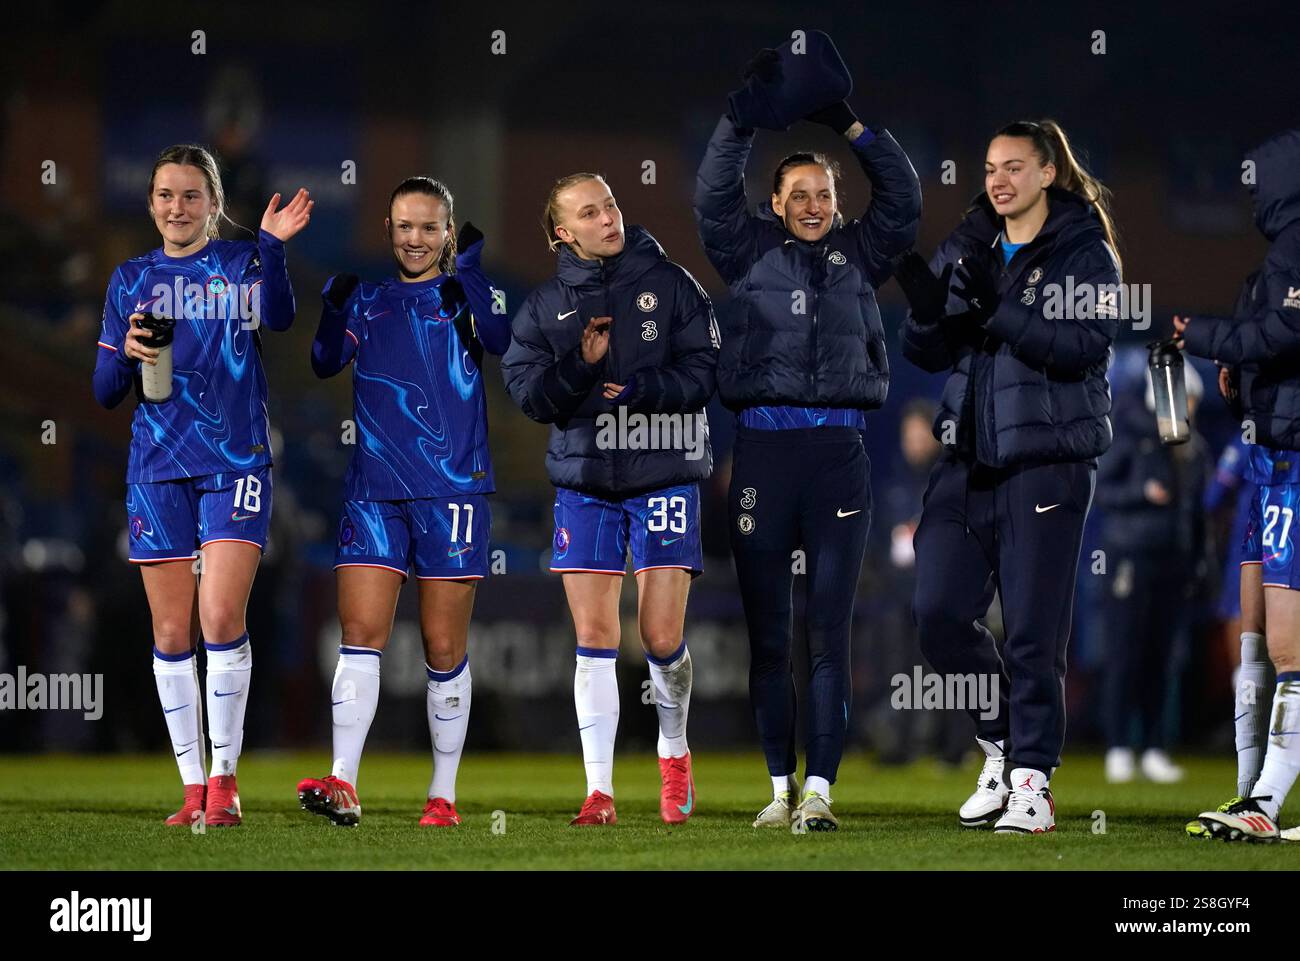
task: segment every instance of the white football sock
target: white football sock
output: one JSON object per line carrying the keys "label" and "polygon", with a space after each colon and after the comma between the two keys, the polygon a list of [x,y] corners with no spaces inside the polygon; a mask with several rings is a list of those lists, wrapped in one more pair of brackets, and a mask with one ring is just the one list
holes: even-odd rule
{"label": "white football sock", "polygon": [[1259,777],[1251,793],[1265,812],[1275,821],[1300,771],[1300,672],[1288,672],[1278,675],[1265,760]]}
{"label": "white football sock", "polygon": [[662,758],[681,758],[688,753],[686,730],[693,675],[693,666],[684,639],[675,652],[665,659],[657,659],[647,653],[659,725],[658,756]]}
{"label": "white football sock", "polygon": [[164,655],[154,647],[153,668],[158,692],[180,774],[185,785],[204,785],[206,752],[203,734],[203,713],[197,669],[197,660],[192,651],[176,655]]}
{"label": "white football sock", "polygon": [[232,642],[214,645],[205,642],[207,661],[207,705],[212,752],[211,777],[235,775],[242,744],[243,728],[252,666],[251,647],[247,632]]}
{"label": "white football sock", "polygon": [[1268,716],[1275,684],[1275,672],[1267,651],[1264,635],[1244,631],[1241,635],[1241,663],[1237,673],[1234,719],[1238,767],[1238,796],[1248,797],[1260,773],[1267,736]]}
{"label": "white football sock", "polygon": [[433,772],[428,797],[440,797],[452,803],[456,800],[456,779],[467,729],[471,703],[471,676],[467,657],[451,672],[437,672],[427,666],[426,708],[433,749]]}
{"label": "white football sock", "polygon": [[794,774],[782,776],[771,776],[773,791],[773,796],[774,800],[793,792],[794,788]]}
{"label": "white football sock", "polygon": [[828,780],[823,777],[817,776],[808,776],[805,781],[803,791],[805,797],[810,793],[816,793],[830,801],[830,785]]}
{"label": "white football sock", "polygon": [[331,690],[333,760],[332,775],[356,786],[360,760],[368,732],[376,712],[380,688],[382,651],[354,646],[341,646]]}
{"label": "white football sock", "polygon": [[579,646],[577,651],[574,687],[575,704],[586,772],[588,795],[598,791],[612,797],[613,753],[619,715],[619,695],[615,670],[617,649],[599,649]]}

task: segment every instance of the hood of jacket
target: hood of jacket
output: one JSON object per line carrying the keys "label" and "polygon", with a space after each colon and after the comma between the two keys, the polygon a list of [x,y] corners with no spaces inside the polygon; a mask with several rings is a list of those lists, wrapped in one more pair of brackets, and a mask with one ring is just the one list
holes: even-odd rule
{"label": "hood of jacket", "polygon": [[1255,182],[1251,189],[1255,211],[1255,222],[1258,228],[1271,243],[1286,227],[1300,218],[1300,130],[1289,130],[1270,139],[1247,154],[1247,159],[1253,161],[1255,166]]}

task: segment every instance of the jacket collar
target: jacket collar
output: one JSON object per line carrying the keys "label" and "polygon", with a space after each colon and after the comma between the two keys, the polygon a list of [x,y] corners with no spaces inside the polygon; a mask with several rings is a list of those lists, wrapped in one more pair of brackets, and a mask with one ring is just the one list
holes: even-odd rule
{"label": "jacket collar", "polygon": [[624,249],[616,256],[594,260],[585,260],[577,256],[567,244],[558,252],[556,275],[564,285],[576,288],[629,283],[666,258],[664,250],[644,226],[630,225],[626,227]]}

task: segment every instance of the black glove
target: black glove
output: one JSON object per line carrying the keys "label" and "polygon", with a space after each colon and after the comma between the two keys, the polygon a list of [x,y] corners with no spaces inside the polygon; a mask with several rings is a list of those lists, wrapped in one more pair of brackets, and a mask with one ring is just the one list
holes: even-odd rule
{"label": "black glove", "polygon": [[336,275],[330,278],[323,293],[323,297],[326,303],[337,312],[342,310],[359,283],[359,278],[355,275],[345,273]]}
{"label": "black glove", "polygon": [[946,264],[940,276],[935,277],[924,258],[913,250],[909,250],[894,261],[894,275],[908,300],[914,319],[926,323],[936,322],[945,315],[951,277],[955,266],[951,263]]}
{"label": "black glove", "polygon": [[1000,299],[997,289],[997,279],[998,271],[990,253],[982,248],[974,254],[960,258],[955,274],[959,285],[952,291],[969,306],[970,311],[980,323],[984,323],[996,312]]}
{"label": "black glove", "polygon": [[805,116],[805,120],[829,127],[837,134],[843,134],[859,120],[845,100],[825,106]]}
{"label": "black glove", "polygon": [[780,79],[782,74],[779,52],[773,48],[763,48],[758,54],[747,63],[742,72],[742,79],[748,81],[751,77],[756,76],[763,82],[769,83]]}
{"label": "black glove", "polygon": [[471,223],[473,222],[466,221],[459,229],[457,233],[457,249],[458,253],[463,253],[484,239],[483,233]]}

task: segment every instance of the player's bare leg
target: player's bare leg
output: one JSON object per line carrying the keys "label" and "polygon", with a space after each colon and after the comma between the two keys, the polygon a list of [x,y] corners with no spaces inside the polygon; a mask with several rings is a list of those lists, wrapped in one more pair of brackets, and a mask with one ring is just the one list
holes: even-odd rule
{"label": "player's bare leg", "polygon": [[301,808],[325,817],[338,826],[356,826],[362,811],[355,786],[365,741],[377,708],[380,686],[382,654],[390,637],[403,578],[396,570],[367,566],[341,566],[336,572],[341,637],[338,660],[331,688],[333,757],[330,775],[305,778],[296,787]]}
{"label": "player's bare leg", "polygon": [[203,727],[203,713],[195,653],[198,638],[197,583],[191,559],[139,565],[151,613],[154,641],[153,667],[160,700],[184,788],[182,807],[164,821],[168,826],[188,826],[203,812],[206,799],[206,750]]}
{"label": "player's bare leg", "polygon": [[[1269,711],[1275,682],[1275,673],[1265,643],[1265,607],[1262,566],[1258,561],[1240,565],[1240,617],[1232,622],[1240,627],[1232,639],[1240,658],[1235,687],[1234,722],[1238,767],[1237,794],[1217,807],[1216,812],[1223,813],[1249,795],[1262,768]],[[1185,824],[1186,833],[1191,837],[1208,838],[1211,834],[1198,817]]]}
{"label": "player's bare leg", "polygon": [[455,807],[457,774],[470,715],[472,684],[467,654],[467,637],[475,596],[476,580],[423,579],[419,582],[421,629],[424,643],[427,677],[426,707],[433,749],[433,774],[420,824],[424,826],[449,827],[462,823]]}
{"label": "player's bare leg", "polygon": [[1214,836],[1228,840],[1279,840],[1277,821],[1282,807],[1300,771],[1300,592],[1284,587],[1265,584],[1263,588],[1269,655],[1277,674],[1263,767],[1250,795],[1224,812],[1206,812],[1200,819]]}
{"label": "player's bare leg", "polygon": [[615,667],[621,635],[619,604],[623,577],[618,574],[592,573],[564,573],[563,582],[575,628],[577,651],[574,689],[576,710],[586,772],[588,795],[579,814],[571,823],[577,825],[616,824],[612,785],[613,751],[619,716],[619,699]]}
{"label": "player's bare leg", "polygon": [[206,702],[212,749],[212,762],[205,809],[207,827],[230,827],[240,825],[242,816],[235,771],[242,747],[244,718],[249,694],[252,659],[245,619],[247,604],[261,555],[259,546],[241,541],[216,541],[202,547],[199,569],[198,607],[206,657]]}
{"label": "player's bare leg", "polygon": [[668,824],[685,822],[694,809],[695,801],[691,760],[686,735],[693,667],[684,638],[684,620],[691,579],[688,570],[660,567],[637,573],[639,623],[642,642],[647,656],[659,723],[658,754],[661,779],[661,817]]}

